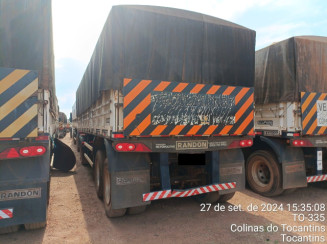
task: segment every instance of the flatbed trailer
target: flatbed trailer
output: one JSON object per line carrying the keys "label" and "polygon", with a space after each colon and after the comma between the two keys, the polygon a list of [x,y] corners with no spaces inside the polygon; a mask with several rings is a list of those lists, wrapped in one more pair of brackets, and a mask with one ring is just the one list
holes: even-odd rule
{"label": "flatbed trailer", "polygon": [[327,180],[327,115],[327,71],[326,67],[327,57],[327,38],[315,36],[298,36],[271,45],[256,52],[255,91],[255,130],[256,136],[253,147],[244,151],[247,162],[246,171],[248,185],[256,192],[266,196],[275,196],[299,187],[306,187],[309,183]]}
{"label": "flatbed trailer", "polygon": [[147,6],[114,6],[103,29],[94,52],[76,94],[76,115],[73,119],[77,133],[77,147],[80,152],[82,164],[89,164],[93,169],[97,195],[104,200],[105,211],[108,217],[118,217],[126,213],[133,214],[142,212],[151,201],[166,198],[195,196],[199,201],[206,202],[226,201],[234,195],[235,191],[245,189],[244,159],[240,148],[252,146],[253,132],[253,88],[255,32],[241,26],[216,18],[196,13],[175,9]]}
{"label": "flatbed trailer", "polygon": [[51,1],[33,0],[0,1],[0,233],[5,233],[17,230],[22,223],[26,229],[34,229],[46,226],[50,181],[50,157],[52,149],[52,137],[56,132],[58,124],[58,107],[55,93],[51,11]]}

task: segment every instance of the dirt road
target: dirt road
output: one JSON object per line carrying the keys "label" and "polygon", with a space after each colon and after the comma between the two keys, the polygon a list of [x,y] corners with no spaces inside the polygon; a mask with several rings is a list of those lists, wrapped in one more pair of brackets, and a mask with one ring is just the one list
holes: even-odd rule
{"label": "dirt road", "polygon": [[[191,198],[162,200],[154,201],[142,215],[127,215],[121,218],[113,219],[108,219],[105,215],[102,201],[97,198],[92,177],[92,168],[81,166],[76,149],[68,135],[62,140],[72,147],[78,160],[76,167],[70,173],[63,173],[59,171],[52,171],[50,199],[47,227],[41,230],[31,231],[21,230],[17,232],[0,236],[0,243],[275,243],[291,243],[302,240],[306,243],[322,243],[327,242],[327,223],[326,219],[327,191],[327,183],[321,183],[301,189],[291,194],[278,197],[271,199],[259,196],[247,190],[243,192],[238,192],[228,203],[224,204],[225,209],[221,206],[211,206],[208,211],[209,205],[202,206]],[[298,216],[295,222],[293,214],[304,214]]]}

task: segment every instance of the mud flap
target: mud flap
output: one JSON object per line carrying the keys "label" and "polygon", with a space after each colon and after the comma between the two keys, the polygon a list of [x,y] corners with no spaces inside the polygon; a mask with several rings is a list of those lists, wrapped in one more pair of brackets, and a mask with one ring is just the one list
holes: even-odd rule
{"label": "mud flap", "polygon": [[76,163],[76,159],[74,154],[70,147],[58,139],[55,138],[54,141],[54,147],[53,152],[54,154],[53,167],[62,171],[66,172],[70,170],[74,167]]}
{"label": "mud flap", "polygon": [[150,175],[149,158],[147,153],[119,153],[114,151],[111,144],[110,140],[105,140],[105,144],[106,148],[109,165],[109,170],[111,177],[111,193],[112,209],[118,209],[138,206],[147,205],[151,202],[143,202],[143,194],[150,191]]}
{"label": "mud flap", "polygon": [[305,166],[304,157],[302,149],[298,148],[287,147],[283,152],[281,156],[282,162],[283,185],[283,189],[295,188],[300,187],[306,187],[307,185],[306,173]]}
{"label": "mud flap", "polygon": [[307,187],[306,171],[303,152],[301,148],[290,147],[285,143],[285,139],[274,138],[270,138],[261,136],[260,140],[268,144],[274,151],[277,157],[278,162],[282,164],[283,188],[283,189],[287,189],[301,187]]}
{"label": "mud flap", "polygon": [[4,187],[0,186],[0,193],[1,197],[0,202],[0,210],[4,210],[11,209],[11,215],[6,218],[0,219],[0,228],[4,227],[17,225],[29,223],[45,222],[47,218],[47,194],[48,196],[47,182],[40,182],[35,184],[29,183],[10,185]]}
{"label": "mud flap", "polygon": [[237,191],[241,191],[245,189],[245,180],[244,157],[241,149],[232,149],[228,150],[221,150],[217,152],[219,156],[219,182],[222,183],[232,182],[236,182],[236,188],[222,191],[221,194],[225,194]]}

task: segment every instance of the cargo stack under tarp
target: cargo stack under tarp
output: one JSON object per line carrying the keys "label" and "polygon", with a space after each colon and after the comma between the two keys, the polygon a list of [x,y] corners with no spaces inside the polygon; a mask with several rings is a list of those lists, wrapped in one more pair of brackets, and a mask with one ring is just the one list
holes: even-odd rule
{"label": "cargo stack under tarp", "polygon": [[33,0],[35,1],[19,0],[13,0],[9,1],[0,1],[0,67],[12,68],[37,71],[39,75],[38,83],[38,87],[42,89],[50,90],[52,95],[51,99],[52,101],[50,105],[53,111],[57,111],[57,100],[55,94],[54,63],[52,32],[51,1]]}
{"label": "cargo stack under tarp", "polygon": [[285,102],[295,102],[300,101],[300,92],[327,92],[327,37],[311,36],[298,36],[273,44],[256,52],[255,69],[255,104],[263,104]]}
{"label": "cargo stack under tarp", "polygon": [[109,15],[77,92],[76,97],[77,115],[79,116],[89,108],[99,97],[102,91],[111,89],[122,90],[124,78],[147,80],[153,80],[213,84],[252,87],[254,78],[254,59],[255,35],[254,31],[226,21],[205,15],[187,11],[161,7],[141,6],[114,6]]}
{"label": "cargo stack under tarp", "polygon": [[309,36],[300,36],[291,38],[271,45],[256,52],[255,71],[255,102],[256,106],[255,125],[256,130],[263,130],[266,135],[280,136],[281,135],[293,135],[288,132],[299,132],[303,135],[320,135],[327,134],[327,37]]}

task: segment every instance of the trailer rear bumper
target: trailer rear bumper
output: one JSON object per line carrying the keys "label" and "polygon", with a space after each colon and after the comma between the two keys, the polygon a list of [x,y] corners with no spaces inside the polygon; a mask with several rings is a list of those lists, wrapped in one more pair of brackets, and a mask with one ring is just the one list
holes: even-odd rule
{"label": "trailer rear bumper", "polygon": [[316,182],[327,181],[327,174],[323,175],[319,175],[309,176],[307,178],[307,182],[309,183]]}
{"label": "trailer rear bumper", "polygon": [[[113,148],[117,151],[124,151],[124,150],[119,150],[118,146],[120,145],[127,146],[131,144],[135,145],[135,149],[129,151],[127,148],[125,151],[132,152],[141,151],[149,152],[170,153],[204,153],[204,152],[221,150],[239,148],[249,147],[253,145],[253,136],[224,136],[210,137],[200,136],[198,137],[173,137],[163,138],[157,137],[153,138],[129,138],[128,140],[124,139],[115,139],[112,144]],[[138,145],[142,145],[142,148],[139,149]]]}
{"label": "trailer rear bumper", "polygon": [[178,190],[168,190],[152,192],[143,194],[143,200],[144,202],[161,199],[168,198],[172,198],[179,197],[177,198],[188,197],[203,194],[211,192],[215,192],[228,191],[228,190],[236,188],[236,182],[232,182],[230,183],[214,184],[188,189],[182,190],[176,189]]}

